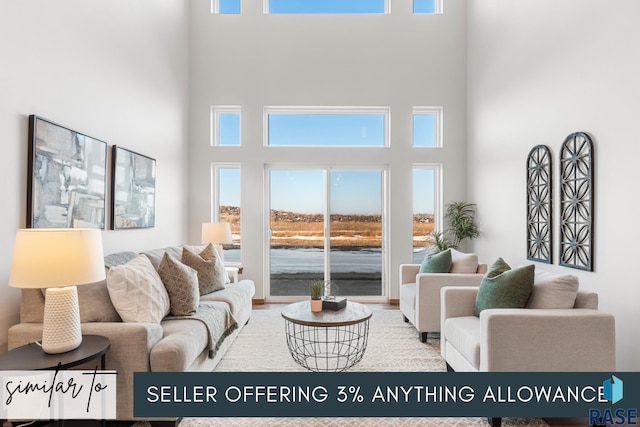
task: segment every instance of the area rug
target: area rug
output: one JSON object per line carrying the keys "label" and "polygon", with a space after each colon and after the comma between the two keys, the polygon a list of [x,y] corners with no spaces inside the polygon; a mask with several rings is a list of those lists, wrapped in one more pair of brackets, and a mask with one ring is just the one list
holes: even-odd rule
{"label": "area rug", "polygon": [[[406,372],[423,371],[436,372],[445,370],[445,365],[440,353],[438,336],[430,336],[427,343],[420,342],[417,331],[409,324],[402,321],[402,316],[399,310],[374,310],[370,323],[369,341],[363,359],[349,372]],[[292,360],[286,344],[284,322],[279,310],[269,309],[253,310],[252,318],[239,335],[215,370],[221,372],[275,372],[296,371],[305,372],[307,371]],[[180,427],[352,427],[360,426],[375,427],[449,427],[453,426],[468,427],[488,427],[487,418],[269,418],[239,417],[237,418],[186,418],[180,423]],[[539,419],[505,418],[502,426],[548,426],[545,422]]]}

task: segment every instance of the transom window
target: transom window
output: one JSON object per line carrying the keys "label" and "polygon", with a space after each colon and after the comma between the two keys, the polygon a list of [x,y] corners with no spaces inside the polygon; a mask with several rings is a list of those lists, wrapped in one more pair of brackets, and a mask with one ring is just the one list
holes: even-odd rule
{"label": "transom window", "polygon": [[442,147],[442,107],[413,107],[413,147]]}
{"label": "transom window", "polygon": [[388,13],[389,8],[388,5],[389,0],[265,0],[265,13],[274,14],[379,14]]}
{"label": "transom window", "polygon": [[265,109],[265,146],[298,146],[335,147],[339,146],[350,147],[380,147],[389,145],[389,109],[384,107],[372,108],[305,108],[290,108],[269,107]]}
{"label": "transom window", "polygon": [[241,0],[212,0],[211,9],[211,13],[216,14],[241,14]]}
{"label": "transom window", "polygon": [[211,116],[211,145],[230,146],[241,146],[241,111],[239,106],[213,106]]}
{"label": "transom window", "polygon": [[438,14],[442,13],[442,9],[441,2],[443,0],[413,0],[413,14]]}

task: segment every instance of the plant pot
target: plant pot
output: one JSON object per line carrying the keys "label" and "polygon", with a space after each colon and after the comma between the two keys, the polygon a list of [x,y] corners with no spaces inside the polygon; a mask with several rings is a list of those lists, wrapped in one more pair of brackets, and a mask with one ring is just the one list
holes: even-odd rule
{"label": "plant pot", "polygon": [[311,311],[314,312],[321,312],[322,310],[322,300],[320,299],[311,299]]}

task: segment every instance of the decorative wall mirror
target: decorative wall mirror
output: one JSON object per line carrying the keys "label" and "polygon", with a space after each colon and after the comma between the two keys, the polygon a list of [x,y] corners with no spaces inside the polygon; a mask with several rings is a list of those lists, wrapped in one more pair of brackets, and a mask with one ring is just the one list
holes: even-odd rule
{"label": "decorative wall mirror", "polygon": [[589,136],[582,132],[577,132],[568,136],[563,143],[560,152],[560,211],[561,215],[560,236],[560,265],[589,271],[593,271],[593,213],[594,209],[593,190],[593,144]]}
{"label": "decorative wall mirror", "polygon": [[527,160],[527,259],[547,263],[552,263],[552,160],[549,148],[544,145],[536,145],[529,153]]}

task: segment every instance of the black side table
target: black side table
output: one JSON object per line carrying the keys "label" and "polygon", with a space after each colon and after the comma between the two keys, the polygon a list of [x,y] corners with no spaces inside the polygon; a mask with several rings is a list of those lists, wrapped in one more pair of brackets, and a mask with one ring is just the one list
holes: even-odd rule
{"label": "black side table", "polygon": [[[63,370],[71,368],[93,360],[100,357],[101,361],[101,370],[105,370],[106,363],[105,358],[106,354],[110,347],[110,340],[104,336],[92,335],[83,335],[82,342],[78,348],[64,353],[56,354],[46,354],[39,345],[33,342],[11,350],[4,354],[0,355],[0,370]],[[106,421],[102,419],[102,426],[106,426]]]}

